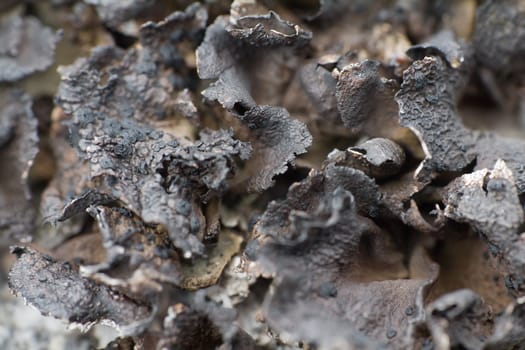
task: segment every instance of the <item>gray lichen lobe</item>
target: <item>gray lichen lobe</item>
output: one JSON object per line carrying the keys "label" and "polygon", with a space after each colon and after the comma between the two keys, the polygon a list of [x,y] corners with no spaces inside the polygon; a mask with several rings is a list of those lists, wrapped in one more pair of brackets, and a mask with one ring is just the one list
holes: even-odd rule
{"label": "gray lichen lobe", "polygon": [[[192,42],[195,38],[194,32],[202,29],[205,23],[205,11],[200,5],[189,6],[185,13],[175,13],[158,25],[148,23],[141,28],[141,38],[144,47],[128,49],[127,53],[113,47],[102,47],[94,50],[89,58],[79,60],[70,66],[61,68],[62,80],[56,100],[70,118],[69,127],[72,137],[80,156],[88,162],[91,179],[100,198],[106,196],[120,201],[147,223],[160,224],[166,227],[174,244],[185,252],[185,256],[204,253],[204,246],[197,237],[206,224],[202,221],[197,227],[191,224],[191,217],[202,217],[201,206],[209,198],[219,195],[226,187],[226,181],[234,172],[236,156],[246,160],[252,154],[250,145],[233,139],[231,130],[201,131],[200,140],[194,143],[174,136],[159,127],[161,121],[168,122],[177,109],[174,96],[177,92],[168,78],[172,76],[184,79],[185,70],[178,66],[176,70],[171,67],[171,62],[163,59],[161,48],[168,47],[176,52],[181,42]],[[182,31],[176,40],[172,40],[163,31]],[[83,207],[101,202],[93,200],[84,202]]]}
{"label": "gray lichen lobe", "polygon": [[428,178],[433,172],[460,171],[472,163],[476,156],[473,150],[475,139],[473,133],[465,128],[457,116],[456,103],[458,96],[458,87],[464,84],[464,77],[461,72],[452,70],[438,57],[426,57],[423,59],[415,62],[403,73],[403,82],[399,91],[396,95],[396,100],[399,105],[399,116],[401,125],[410,128],[420,138],[426,157],[420,168],[418,176]]}
{"label": "gray lichen lobe", "polygon": [[[273,177],[286,171],[288,164],[293,164],[295,157],[306,152],[306,148],[312,143],[312,138],[307,128],[302,122],[292,119],[285,108],[269,105],[258,105],[251,92],[262,91],[267,95],[275,93],[262,87],[257,88],[249,78],[261,76],[260,66],[253,64],[253,60],[264,62],[280,61],[289,54],[290,47],[296,45],[305,45],[299,40],[308,41],[308,37],[293,36],[280,43],[279,34],[265,35],[247,34],[248,42],[244,41],[245,36],[237,37],[244,32],[239,29],[231,29],[228,16],[217,17],[213,24],[208,27],[203,41],[197,50],[197,69],[201,79],[218,79],[202,92],[208,101],[217,101],[228,111],[241,120],[250,130],[249,138],[254,150],[254,157],[248,165],[253,171],[248,186],[251,190],[261,191],[273,185]],[[257,30],[263,30],[259,25]],[[232,32],[239,34],[231,36]]]}
{"label": "gray lichen lobe", "polygon": [[61,36],[59,32],[55,33],[49,27],[45,26],[36,18],[30,16],[22,17],[15,13],[0,18],[0,81],[5,82],[12,82],[20,79],[35,72],[42,71],[49,67],[54,62],[54,58],[56,45]]}
{"label": "gray lichen lobe", "polygon": [[77,323],[88,327],[98,322],[108,321],[125,331],[133,333],[139,329],[147,326],[153,313],[152,307],[145,303],[139,302],[113,291],[106,286],[94,284],[96,283],[80,276],[78,272],[74,271],[71,265],[64,261],[58,261],[49,256],[28,248],[20,247],[15,247],[11,250],[18,258],[10,270],[8,283],[11,289],[24,298],[29,304],[34,306],[43,314],[66,320],[72,323]]}

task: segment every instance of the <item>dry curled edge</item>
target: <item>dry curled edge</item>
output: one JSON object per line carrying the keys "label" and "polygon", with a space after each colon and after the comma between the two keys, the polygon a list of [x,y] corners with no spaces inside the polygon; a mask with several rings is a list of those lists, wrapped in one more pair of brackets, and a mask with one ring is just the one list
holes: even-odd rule
{"label": "dry curled edge", "polygon": [[88,211],[97,221],[105,252],[106,260],[98,264],[81,266],[82,273],[96,281],[124,290],[128,290],[137,295],[145,295],[162,290],[161,282],[179,285],[181,277],[179,257],[165,231],[156,227],[147,225],[130,211],[122,207],[90,206]]}
{"label": "dry curled edge", "polygon": [[[248,140],[253,144],[254,155],[248,166],[251,172],[251,178],[248,184],[250,190],[261,191],[273,185],[273,177],[286,171],[288,163],[293,163],[296,156],[306,152],[306,148],[312,143],[312,137],[307,128],[302,122],[292,119],[287,110],[283,107],[258,103],[273,103],[279,101],[279,92],[286,84],[286,76],[290,76],[290,62],[282,62],[295,54],[293,50],[304,46],[312,35],[281,19],[271,12],[267,15],[240,16],[236,18],[241,10],[234,11],[234,2],[231,16],[220,16],[208,27],[203,41],[197,50],[197,69],[201,79],[218,79],[202,92],[207,101],[216,101],[241,121],[249,130]],[[283,74],[279,70],[286,71],[283,77],[270,81],[264,78],[264,69],[269,74]],[[289,31],[293,29],[293,33],[281,33],[283,28]],[[249,7],[249,1],[240,5]],[[251,28],[255,20],[257,24]]]}

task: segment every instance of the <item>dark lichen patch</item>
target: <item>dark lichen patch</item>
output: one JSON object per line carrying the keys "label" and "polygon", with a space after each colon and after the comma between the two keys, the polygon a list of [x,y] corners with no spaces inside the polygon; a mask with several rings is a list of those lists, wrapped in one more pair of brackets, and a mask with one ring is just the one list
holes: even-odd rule
{"label": "dark lichen patch", "polygon": [[[463,124],[457,110],[457,103],[468,81],[469,73],[472,69],[470,50],[465,46],[463,59],[464,63],[454,68],[448,61],[444,61],[445,54],[439,50],[426,53],[432,56],[427,56],[420,60],[416,60],[403,74],[403,83],[399,91],[396,95],[396,100],[399,105],[399,116],[401,125],[410,128],[419,138],[426,155],[425,160],[421,163],[416,176],[423,182],[428,181],[441,172],[454,171],[465,171],[474,164],[476,170],[489,167],[499,159],[505,160],[513,171],[521,194],[523,185],[523,175],[521,153],[513,151],[524,146],[522,140],[506,138],[490,132],[480,132],[468,129]],[[450,41],[454,44],[451,37],[439,39]],[[454,46],[456,51],[462,46]]]}
{"label": "dark lichen patch", "polygon": [[[56,120],[52,122],[49,136],[54,140],[50,150],[55,156],[55,174],[41,195],[39,212],[44,224],[42,229],[39,233],[38,241],[42,238],[47,246],[54,246],[81,232],[87,220],[87,213],[83,212],[90,202],[85,200],[80,202],[69,213],[64,212],[68,203],[75,202],[75,198],[93,192],[101,198],[108,197],[102,194],[95,192],[89,187],[93,186],[90,181],[88,163],[77,155],[76,151],[69,143],[67,139],[67,129],[63,124],[62,114]],[[74,216],[64,221],[57,220],[65,214],[74,214]],[[48,234],[41,234],[44,228],[49,229]],[[47,224],[51,222],[51,227]]]}
{"label": "dark lichen patch", "polygon": [[[266,83],[261,78],[260,68],[275,69],[275,65],[268,65],[271,61],[283,66],[283,70],[288,70],[281,60],[293,55],[291,46],[303,46],[310,38],[297,29],[297,35],[285,36],[278,32],[261,24],[252,29],[239,29],[243,22],[245,26],[253,20],[248,17],[235,18],[223,16],[217,18],[213,24],[208,27],[204,40],[197,50],[197,68],[201,79],[218,79],[202,92],[208,101],[216,101],[242,121],[250,131],[249,139],[254,148],[254,157],[248,166],[255,171],[249,175],[251,179],[247,185],[250,190],[261,191],[273,185],[273,177],[286,171],[288,164],[292,164],[296,156],[304,153],[312,141],[310,133],[303,123],[291,118],[287,110],[281,107],[257,104],[252,92],[263,95],[265,99],[275,100],[279,98],[272,89],[280,87],[264,86],[252,87],[253,84]],[[284,22],[270,13],[268,19],[289,27],[290,23]],[[276,82],[286,85],[286,80]],[[260,59],[261,65],[253,64]],[[272,35],[266,36],[266,30]],[[265,49],[266,45],[272,48]],[[256,21],[261,22],[255,16]],[[255,81],[251,82],[252,77]]]}
{"label": "dark lichen patch", "polygon": [[358,169],[366,173],[367,175],[376,179],[383,179],[397,174],[403,166],[405,161],[405,152],[399,145],[389,139],[379,138],[375,138],[350,148],[343,152],[336,150],[329,154],[329,159],[336,164],[349,166],[353,168]]}
{"label": "dark lichen patch", "polygon": [[[168,122],[177,109],[173,98],[176,91],[169,78],[173,76],[184,79],[185,69],[178,64],[176,69],[163,59],[160,49],[166,47],[176,51],[182,45],[195,41],[194,32],[202,29],[207,14],[200,5],[191,6],[184,12],[175,13],[158,25],[148,23],[141,28],[142,48],[131,48],[127,52],[111,47],[99,48],[87,59],[81,59],[71,66],[61,68],[62,80],[57,101],[71,118],[69,128],[80,156],[89,163],[90,177],[101,196],[107,196],[120,201],[147,223],[165,225],[174,244],[188,256],[204,253],[204,247],[197,237],[205,227],[201,206],[206,200],[221,193],[226,187],[226,181],[233,173],[235,155],[247,160],[252,150],[248,144],[234,140],[228,131],[202,131],[200,141],[193,144],[162,130],[159,123]],[[199,218],[199,228],[194,230],[195,225],[190,225],[191,217]],[[174,39],[166,33],[180,32]],[[97,203],[86,201],[84,206]]]}
{"label": "dark lichen patch", "polygon": [[105,250],[105,260],[95,264],[83,264],[81,267],[83,274],[95,280],[140,296],[145,296],[157,293],[162,289],[162,283],[174,285],[181,285],[181,275],[180,256],[170,240],[166,231],[159,227],[148,225],[126,208],[120,207],[91,206],[87,211],[97,220],[98,228]]}
{"label": "dark lichen patch", "polygon": [[[307,179],[290,187],[286,200],[271,203],[254,229],[258,237],[256,260],[263,270],[276,276],[278,292],[267,301],[271,305],[294,305],[294,311],[267,309],[267,316],[272,326],[300,337],[309,338],[308,334],[315,334],[312,328],[319,327],[326,322],[348,323],[350,328],[341,337],[351,339],[358,330],[373,340],[399,349],[412,343],[411,335],[406,333],[384,338],[391,330],[391,325],[407,322],[403,312],[408,306],[423,303],[417,298],[435,278],[437,266],[431,264],[420,251],[413,256],[423,267],[423,275],[403,280],[409,273],[402,264],[401,256],[390,240],[389,236],[364,215],[374,216],[374,206],[378,204],[379,193],[373,182],[361,171],[328,162],[322,171],[312,171]],[[290,326],[302,312],[296,311],[304,309],[324,316],[314,318],[311,323],[292,330]],[[373,324],[357,317],[360,309],[374,318]],[[395,321],[382,319],[386,307],[389,315],[398,315]],[[280,288],[296,288],[294,297],[283,292]],[[363,300],[364,295],[368,295],[368,304],[347,302],[351,300]],[[384,301],[397,299],[396,306]],[[320,336],[318,340],[322,342],[330,341]]]}
{"label": "dark lichen patch", "polygon": [[245,12],[247,4],[240,2],[239,6],[232,5],[232,17],[231,24],[227,29],[230,35],[253,46],[269,46],[294,45],[299,47],[307,44],[312,39],[312,33],[304,30],[297,25],[280,18],[277,13],[270,11],[266,14],[251,14],[235,16],[237,14]]}
{"label": "dark lichen patch", "polygon": [[470,64],[468,61],[468,52],[470,51],[470,47],[456,41],[452,31],[445,30],[438,33],[426,42],[421,44],[410,47],[407,51],[407,55],[416,60],[420,60],[427,56],[439,56],[444,60],[453,68],[457,69],[463,64]]}
{"label": "dark lichen patch", "polygon": [[[475,29],[473,37],[473,41],[477,59],[483,64],[496,72],[500,72],[508,74],[524,72],[525,64],[522,59],[525,52],[525,10],[521,1],[517,0],[506,0],[502,1],[487,1],[477,8]],[[506,29],[501,29],[503,24]]]}
{"label": "dark lichen patch", "polygon": [[236,313],[234,309],[223,307],[212,301],[207,299],[206,295],[202,290],[192,295],[182,297],[179,303],[169,306],[168,311],[163,323],[163,333],[158,343],[158,348],[163,348],[176,346],[181,349],[206,349],[220,347],[229,347],[242,346],[243,349],[257,349],[256,345],[248,334],[247,334],[235,324]]}
{"label": "dark lichen patch", "polygon": [[[6,282],[20,299],[0,294],[0,326],[0,348],[45,348],[63,344],[68,348],[101,345],[99,329],[82,335],[57,331],[50,324],[19,312],[23,299],[40,311],[86,329],[93,324],[111,324],[124,331],[105,348],[264,349],[493,349],[521,348],[523,341],[523,247],[525,172],[523,132],[523,7],[520,0],[486,1],[295,1],[218,0],[189,4],[185,1],[44,0],[0,6],[0,69],[0,80],[10,81],[0,88],[0,224],[0,282]],[[50,77],[53,54],[59,64],[60,85]],[[54,49],[58,35],[48,28],[63,28],[63,36]],[[15,89],[22,86],[36,100]],[[46,72],[21,80],[39,69]]]}
{"label": "dark lichen patch", "polygon": [[[316,112],[313,118],[320,119],[325,123],[330,122],[337,125],[341,119],[337,107],[336,92],[337,80],[332,73],[333,67],[338,61],[339,55],[334,57],[321,57],[319,61],[305,64],[299,70],[299,75],[300,85],[309,101],[313,104]],[[330,64],[321,64],[323,59],[330,60]]]}
{"label": "dark lichen patch", "polygon": [[486,169],[462,176],[449,185],[445,198],[445,215],[459,222],[467,222],[480,233],[487,242],[498,259],[508,272],[511,283],[506,283],[511,292],[519,292],[523,287],[523,283],[520,277],[523,266],[520,256],[523,246],[519,231],[524,220],[524,212],[518,196],[518,191],[514,182],[512,172],[506,165],[504,161],[498,160],[492,170]]}
{"label": "dark lichen patch", "polygon": [[75,215],[80,213],[84,213],[88,207],[93,205],[108,204],[116,200],[113,197],[104,193],[99,193],[94,190],[90,189],[81,194],[80,196],[74,199],[64,207],[61,214],[57,219],[58,221],[62,221],[66,220]]}
{"label": "dark lichen patch", "polygon": [[401,125],[409,128],[417,135],[421,142],[426,155],[425,161],[421,164],[417,174],[422,180],[431,178],[436,172],[453,171],[462,171],[474,161],[476,155],[473,150],[475,143],[475,138],[472,132],[464,127],[456,113],[456,101],[466,78],[460,70],[452,70],[440,57],[430,56],[413,63],[403,74],[403,82],[399,91],[396,95],[396,100],[399,105],[399,116]]}
{"label": "dark lichen patch", "polygon": [[100,286],[89,280],[80,276],[67,261],[58,261],[47,255],[25,247],[12,247],[12,253],[16,255],[17,259],[10,271],[8,281],[10,288],[39,310],[43,314],[66,320],[87,327],[99,322],[108,322],[121,329],[125,334],[137,334],[147,326],[153,313],[152,307],[146,303],[131,299],[104,286]]}
{"label": "dark lichen patch", "polygon": [[363,129],[374,132],[381,132],[381,130],[374,130],[378,125],[380,129],[396,125],[397,108],[392,98],[399,87],[396,79],[389,79],[381,74],[381,62],[370,60],[364,60],[364,61],[346,66],[342,70],[339,74],[336,89],[337,106],[342,120],[345,126],[350,129],[358,131]]}

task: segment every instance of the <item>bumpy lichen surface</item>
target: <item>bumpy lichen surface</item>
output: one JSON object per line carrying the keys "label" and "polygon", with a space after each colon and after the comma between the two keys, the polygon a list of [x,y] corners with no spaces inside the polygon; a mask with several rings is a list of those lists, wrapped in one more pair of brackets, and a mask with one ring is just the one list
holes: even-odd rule
{"label": "bumpy lichen surface", "polygon": [[[525,5],[522,0],[451,1],[361,0],[280,1],[252,0],[185,1],[49,0],[34,2],[4,1],[0,9],[0,210],[0,348],[119,349],[522,349],[525,343],[525,239],[524,232],[525,156]],[[51,317],[80,329],[83,333],[57,328]],[[21,321],[29,306],[43,314],[41,322],[28,310],[27,324]]]}

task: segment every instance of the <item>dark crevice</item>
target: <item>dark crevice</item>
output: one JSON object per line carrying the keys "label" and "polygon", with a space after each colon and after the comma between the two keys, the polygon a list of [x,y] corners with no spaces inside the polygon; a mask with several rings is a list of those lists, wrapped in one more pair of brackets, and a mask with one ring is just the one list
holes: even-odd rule
{"label": "dark crevice", "polygon": [[137,38],[133,36],[128,35],[118,31],[110,27],[106,26],[106,30],[112,35],[114,41],[117,46],[123,49],[127,49],[134,45],[137,41]]}
{"label": "dark crevice", "polygon": [[242,116],[246,114],[250,109],[242,104],[241,102],[235,102],[233,107],[233,111],[239,115]]}

